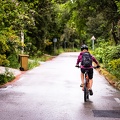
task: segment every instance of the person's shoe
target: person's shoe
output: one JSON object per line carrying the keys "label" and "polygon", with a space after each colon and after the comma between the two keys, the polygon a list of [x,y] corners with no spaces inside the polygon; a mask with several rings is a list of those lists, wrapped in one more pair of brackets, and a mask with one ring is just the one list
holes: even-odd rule
{"label": "person's shoe", "polygon": [[90,95],[93,95],[93,92],[91,88],[89,91]]}
{"label": "person's shoe", "polygon": [[81,84],[80,87],[83,87],[84,84]]}

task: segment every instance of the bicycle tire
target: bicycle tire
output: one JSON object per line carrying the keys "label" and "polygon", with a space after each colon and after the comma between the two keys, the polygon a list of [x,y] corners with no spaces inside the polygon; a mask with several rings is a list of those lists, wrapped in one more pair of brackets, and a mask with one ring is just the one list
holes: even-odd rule
{"label": "bicycle tire", "polygon": [[89,101],[89,92],[86,86],[84,88],[84,100],[86,103],[88,99]]}
{"label": "bicycle tire", "polygon": [[85,85],[84,87],[84,102],[88,101],[87,100],[87,89]]}
{"label": "bicycle tire", "polygon": [[89,92],[87,86],[88,82],[86,78],[86,77],[88,74],[89,73],[85,72],[84,85],[84,102],[88,102],[87,101],[89,98]]}
{"label": "bicycle tire", "polygon": [[85,93],[87,93],[86,98],[89,99],[89,92],[87,88],[87,92]]}

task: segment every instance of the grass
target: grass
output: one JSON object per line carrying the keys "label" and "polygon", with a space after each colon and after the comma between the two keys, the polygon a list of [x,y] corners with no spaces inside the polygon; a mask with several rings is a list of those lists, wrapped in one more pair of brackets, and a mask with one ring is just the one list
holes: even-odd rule
{"label": "grass", "polygon": [[117,89],[120,90],[120,80],[115,76],[114,76],[111,74],[105,69],[101,68],[100,70],[100,74],[102,74],[111,85]]}
{"label": "grass", "polygon": [[50,60],[54,58],[56,56],[52,56],[50,55],[44,54],[44,55],[38,58],[33,58],[29,59],[28,64],[28,69],[31,69],[40,65],[40,61],[45,61],[43,62]]}

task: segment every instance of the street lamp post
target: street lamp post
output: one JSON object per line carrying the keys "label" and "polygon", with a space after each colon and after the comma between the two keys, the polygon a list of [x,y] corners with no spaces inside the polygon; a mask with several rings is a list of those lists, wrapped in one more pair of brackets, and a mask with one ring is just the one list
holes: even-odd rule
{"label": "street lamp post", "polygon": [[66,48],[66,41],[64,41],[64,51]]}
{"label": "street lamp post", "polygon": [[91,39],[92,41],[92,48],[94,51],[94,40],[96,39],[93,35]]}
{"label": "street lamp post", "polygon": [[53,40],[54,46],[54,55],[55,53],[56,46],[57,38],[54,38]]}
{"label": "street lamp post", "polygon": [[21,38],[22,48],[21,52],[23,55],[24,51],[24,34],[22,30],[21,32]]}

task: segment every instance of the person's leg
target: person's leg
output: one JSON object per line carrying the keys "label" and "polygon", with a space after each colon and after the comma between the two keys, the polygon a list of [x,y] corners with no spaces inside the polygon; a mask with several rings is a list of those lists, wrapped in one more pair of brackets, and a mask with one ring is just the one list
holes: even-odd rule
{"label": "person's leg", "polygon": [[89,87],[88,88],[90,92],[90,95],[93,95],[92,87],[93,83],[93,69],[90,69],[88,74],[89,76]]}
{"label": "person's leg", "polygon": [[93,81],[93,79],[89,79],[89,88],[87,89],[92,89]]}
{"label": "person's leg", "polygon": [[89,88],[88,88],[90,95],[93,95],[92,87],[93,81],[92,79],[89,79]]}
{"label": "person's leg", "polygon": [[91,70],[90,68],[88,72],[89,80],[89,89],[92,89],[93,81],[93,68]]}
{"label": "person's leg", "polygon": [[83,87],[84,83],[84,73],[81,72],[81,87]]}
{"label": "person's leg", "polygon": [[81,83],[80,87],[83,87],[84,85],[84,69],[81,68]]}

